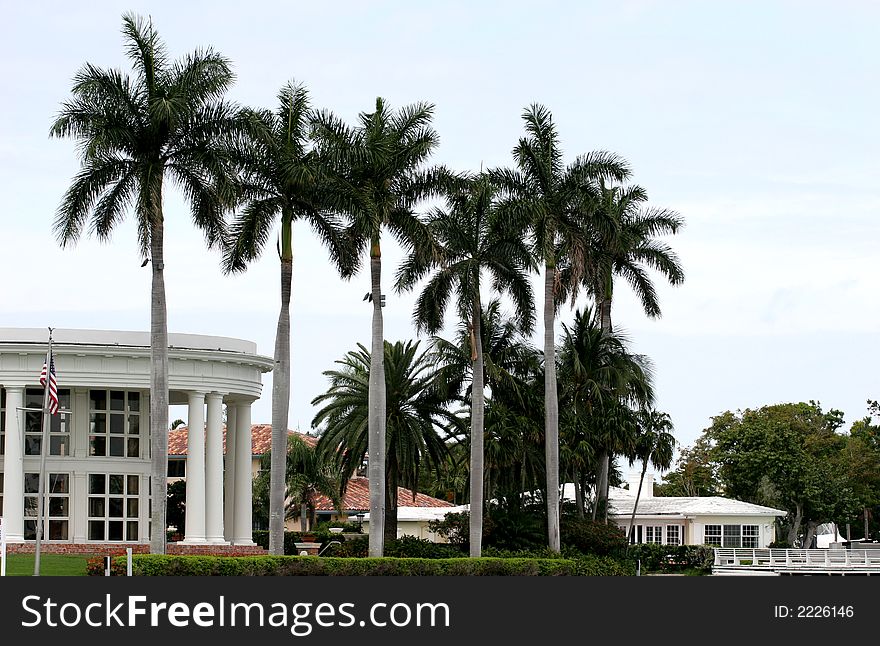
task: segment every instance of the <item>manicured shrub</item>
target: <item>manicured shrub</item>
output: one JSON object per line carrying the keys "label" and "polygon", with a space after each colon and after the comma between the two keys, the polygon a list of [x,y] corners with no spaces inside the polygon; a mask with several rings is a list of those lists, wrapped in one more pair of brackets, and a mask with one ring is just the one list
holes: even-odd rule
{"label": "manicured shrub", "polygon": [[[635,574],[630,564],[608,557],[587,556],[576,559],[564,558],[558,555],[554,558],[459,558],[437,559],[401,558],[344,558],[269,556],[246,557],[182,556],[160,555],[134,555],[133,572],[135,576],[622,576]],[[117,561],[124,567],[125,559],[121,556]]]}
{"label": "manicured shrub", "polygon": [[479,559],[461,558],[447,559],[343,558],[268,556],[250,557],[173,556],[166,555],[135,555],[132,572],[137,576],[572,576],[580,573],[586,569],[577,562],[567,559],[483,558]]}
{"label": "manicured shrub", "polygon": [[[433,542],[412,536],[405,536],[385,542],[384,553],[385,557],[406,558],[424,558],[428,559],[455,558],[466,556],[462,549],[453,545]],[[369,553],[369,541],[367,535],[346,541],[342,544],[329,547],[324,556],[343,557],[355,557],[366,558]]]}

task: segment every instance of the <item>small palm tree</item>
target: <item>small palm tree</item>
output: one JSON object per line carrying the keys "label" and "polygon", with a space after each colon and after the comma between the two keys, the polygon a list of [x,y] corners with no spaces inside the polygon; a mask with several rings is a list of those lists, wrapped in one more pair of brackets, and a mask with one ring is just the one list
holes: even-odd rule
{"label": "small palm tree", "polygon": [[344,275],[348,259],[340,241],[338,220],[324,209],[320,170],[315,151],[310,148],[311,113],[307,91],[304,86],[291,82],[282,88],[278,96],[279,106],[275,112],[264,110],[244,110],[243,114],[249,136],[240,140],[235,152],[242,168],[239,198],[245,205],[231,228],[231,239],[224,258],[224,270],[228,272],[244,271],[249,262],[259,257],[275,226],[276,220],[280,220],[280,238],[279,242],[281,305],[276,331],[272,399],[272,455],[269,515],[269,546],[271,554],[283,554],[284,542],[286,434],[290,397],[290,306],[293,269],[293,222],[305,220],[326,246],[331,258]]}
{"label": "small palm tree", "polygon": [[559,526],[559,417],[555,357],[555,318],[560,286],[557,268],[565,257],[570,258],[573,266],[584,270],[589,239],[584,230],[584,220],[600,179],[624,180],[629,173],[626,163],[615,155],[603,152],[596,152],[578,157],[573,163],[565,166],[558,135],[549,110],[535,103],[523,113],[526,134],[512,151],[517,170],[506,169],[492,172],[504,189],[503,212],[525,223],[531,234],[534,257],[544,263],[544,285],[545,443],[547,486],[548,539],[550,550],[560,551]]}
{"label": "small palm tree", "polygon": [[632,540],[634,521],[648,464],[653,464],[655,468],[664,471],[671,467],[676,445],[676,441],[672,433],[673,426],[670,416],[666,413],[647,408],[638,411],[637,417],[640,433],[636,442],[635,450],[630,460],[630,467],[634,464],[635,460],[641,460],[642,468],[639,485],[633,507],[627,535]]}
{"label": "small palm tree", "polygon": [[493,208],[495,190],[486,174],[466,181],[463,190],[449,196],[451,210],[436,209],[430,214],[428,225],[439,248],[439,254],[426,254],[423,249],[417,249],[399,271],[397,285],[399,289],[409,289],[426,276],[431,275],[416,303],[414,315],[417,330],[435,334],[442,328],[444,313],[455,292],[457,314],[467,327],[471,366],[470,493],[470,556],[479,557],[481,553],[483,511],[484,391],[484,360],[481,324],[483,309],[481,295],[483,272],[487,273],[496,292],[509,294],[514,304],[520,330],[528,334],[533,324],[534,301],[526,273],[531,263],[530,256],[520,231],[498,217]]}
{"label": "small palm tree", "polygon": [[168,61],[166,49],[151,22],[127,13],[123,18],[124,49],[134,68],[134,77],[86,63],[73,80],[72,99],[64,103],[51,128],[50,135],[78,140],[82,166],[62,199],[52,226],[61,246],[74,245],[89,222],[89,231],[104,241],[130,210],[136,219],[140,252],[152,262],[150,418],[151,452],[151,552],[164,554],[166,533],[166,469],[168,438],[168,341],[164,273],[164,184],[167,179],[180,188],[189,202],[195,224],[204,231],[209,247],[224,240],[225,226],[222,211],[231,199],[230,181],[234,168],[223,138],[240,130],[237,109],[221,99],[234,78],[227,59],[211,50],[198,50],[177,61]]}
{"label": "small palm tree", "polygon": [[[321,495],[329,499],[340,514],[344,513],[342,497],[340,495],[340,478],[331,465],[326,464],[313,446],[298,435],[288,433],[288,439],[285,508],[285,518],[299,518],[301,531],[305,532],[315,524],[316,499]],[[259,474],[255,477],[253,486],[255,506],[262,507],[265,513],[270,495],[271,450],[261,457]]]}
{"label": "small palm tree", "polygon": [[[385,483],[386,498],[383,502],[387,510],[382,530],[384,538],[395,538],[397,530],[398,487],[402,486],[416,492],[423,466],[438,470],[447,458],[447,447],[438,429],[459,423],[448,409],[435,384],[432,361],[427,352],[419,352],[419,342],[384,343],[385,387],[388,394],[385,427],[388,452]],[[326,463],[333,464],[341,475],[344,488],[348,481],[361,467],[369,448],[370,390],[372,363],[369,351],[360,344],[357,351],[349,352],[339,363],[341,368],[323,373],[330,378],[330,390],[312,400],[312,405],[323,405],[312,421],[313,428],[324,427],[316,448]],[[370,537],[377,521],[370,512]]]}
{"label": "small palm tree", "polygon": [[[431,243],[426,227],[417,217],[415,209],[422,200],[438,195],[447,184],[448,173],[444,169],[423,167],[440,140],[431,126],[433,105],[422,103],[406,106],[395,113],[382,98],[377,98],[374,112],[359,114],[359,126],[352,129],[331,113],[325,111],[316,116],[315,131],[320,153],[327,165],[326,190],[336,209],[351,220],[345,235],[353,256],[362,256],[366,249],[369,253],[371,287],[365,299],[372,303],[371,359],[369,393],[369,453],[370,525],[369,556],[383,556],[383,527],[385,492],[385,441],[386,405],[382,306],[385,300],[381,290],[381,232],[386,229],[407,248],[429,249]],[[352,264],[347,275],[356,269]]]}

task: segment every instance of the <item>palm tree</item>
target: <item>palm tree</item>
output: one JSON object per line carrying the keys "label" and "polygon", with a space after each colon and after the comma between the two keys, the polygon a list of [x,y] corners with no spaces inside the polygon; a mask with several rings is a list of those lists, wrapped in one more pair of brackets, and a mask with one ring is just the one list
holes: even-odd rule
{"label": "palm tree", "polygon": [[[289,434],[288,439],[285,508],[285,519],[300,517],[301,531],[305,532],[315,525],[316,500],[318,496],[327,496],[339,513],[343,513],[343,503],[340,493],[340,477],[331,466],[324,463],[314,446],[298,434]],[[271,450],[261,457],[260,470],[253,483],[255,505],[265,506],[270,496],[270,486]]]}
{"label": "palm tree", "polygon": [[[433,362],[427,352],[419,352],[419,342],[384,343],[385,384],[387,393],[386,445],[388,450],[384,505],[389,512],[384,516],[383,538],[396,538],[397,525],[398,487],[403,486],[416,492],[423,464],[438,470],[446,459],[447,447],[437,429],[458,423],[436,387],[433,371]],[[312,421],[313,428],[324,427],[317,448],[323,459],[338,468],[344,487],[361,466],[369,447],[370,388],[373,363],[368,350],[360,344],[357,351],[349,352],[339,363],[341,368],[323,373],[330,378],[330,390],[312,400],[312,405],[323,405]],[[371,510],[370,523],[371,539],[377,521]]]}
{"label": "palm tree", "polygon": [[398,289],[409,289],[430,273],[430,278],[417,300],[414,315],[417,331],[435,334],[442,328],[444,313],[454,292],[459,319],[467,326],[471,362],[470,503],[470,557],[480,557],[481,551],[483,511],[484,392],[484,361],[481,322],[483,311],[481,296],[482,273],[488,273],[496,292],[509,294],[513,301],[520,330],[528,334],[533,324],[534,301],[526,273],[531,263],[530,256],[520,232],[506,221],[499,218],[493,208],[495,189],[486,174],[467,180],[465,189],[450,196],[451,210],[436,209],[430,214],[428,225],[439,248],[439,256],[427,255],[417,248],[398,273]]}
{"label": "palm tree", "polygon": [[641,432],[637,440],[635,450],[630,461],[630,467],[636,459],[643,461],[639,485],[633,507],[627,536],[632,537],[635,516],[645,476],[649,462],[656,468],[662,471],[671,468],[676,442],[671,432],[673,428],[671,419],[667,413],[646,408],[638,411],[637,416],[639,426]]}
{"label": "palm tree", "polygon": [[560,285],[556,267],[567,256],[574,268],[584,271],[589,239],[584,233],[585,216],[591,214],[591,199],[598,189],[597,182],[604,177],[623,182],[629,173],[626,163],[614,154],[595,152],[580,156],[568,166],[564,165],[559,139],[551,114],[545,107],[534,104],[523,113],[526,134],[512,151],[517,170],[503,169],[492,173],[500,182],[506,198],[501,205],[502,211],[527,224],[530,231],[534,257],[544,263],[544,288],[545,440],[549,545],[551,550],[559,552],[559,418],[555,358],[555,317]]}
{"label": "palm tree", "polygon": [[166,468],[168,435],[168,345],[164,271],[164,233],[163,186],[166,178],[177,185],[190,203],[194,224],[204,231],[209,247],[222,241],[226,229],[221,211],[231,198],[229,187],[232,165],[222,138],[238,129],[237,110],[221,99],[234,78],[227,59],[209,49],[196,51],[175,62],[168,60],[166,49],[151,22],[127,13],[123,18],[124,49],[134,68],[134,77],[86,63],[73,79],[72,98],[63,104],[49,135],[76,138],[81,154],[81,168],[62,199],[52,227],[62,247],[76,243],[86,225],[100,240],[108,240],[115,226],[131,211],[136,219],[140,252],[152,262],[150,420],[152,468],[151,473],[151,552],[164,553],[166,531]]}
{"label": "palm tree", "polygon": [[[598,325],[591,311],[576,311],[571,328],[563,323],[563,338],[559,353],[562,399],[578,423],[573,433],[575,443],[582,442],[589,444],[589,450],[579,448],[577,466],[585,463],[584,454],[591,453],[596,456],[625,448],[632,425],[629,404],[649,404],[653,399],[653,372],[651,362],[647,357],[629,352],[627,337],[619,332],[607,332]],[[599,489],[603,484],[597,480],[593,519],[597,517],[603,498]],[[580,475],[575,473],[577,487]]]}
{"label": "palm tree", "polygon": [[[672,210],[644,207],[648,194],[639,186],[621,187],[607,186],[603,181],[600,188],[599,209],[603,217],[613,225],[593,230],[593,244],[589,257],[590,271],[583,275],[584,282],[595,297],[602,329],[608,332],[612,330],[611,315],[614,276],[622,276],[636,293],[646,314],[651,318],[658,318],[661,313],[655,287],[648,273],[649,268],[657,271],[673,285],[679,285],[685,277],[677,254],[665,243],[656,239],[656,236],[675,234],[683,225],[683,218]],[[606,451],[599,455],[597,479],[599,492],[607,491],[610,456]]]}
{"label": "palm tree", "polygon": [[275,112],[264,110],[247,110],[243,112],[250,136],[239,143],[237,155],[243,168],[240,199],[246,204],[231,228],[231,241],[224,258],[224,271],[229,272],[244,271],[248,263],[260,255],[274,228],[276,219],[280,219],[279,257],[280,263],[281,307],[276,329],[272,400],[272,462],[270,470],[269,525],[269,553],[280,555],[284,553],[286,442],[290,396],[290,305],[293,268],[293,222],[305,219],[328,248],[331,258],[344,274],[347,260],[338,235],[339,224],[335,217],[322,209],[321,185],[315,151],[310,149],[311,112],[306,88],[290,81],[278,94],[279,106]]}
{"label": "palm tree", "polygon": [[394,113],[382,98],[377,98],[374,112],[359,114],[359,126],[352,129],[327,110],[316,116],[315,131],[320,153],[327,162],[329,175],[323,179],[337,210],[350,218],[347,240],[354,255],[362,256],[366,247],[369,251],[371,287],[365,299],[372,303],[371,365],[369,391],[369,453],[370,525],[369,556],[383,556],[383,526],[385,493],[385,438],[386,402],[384,366],[381,276],[381,231],[387,228],[405,247],[424,249],[431,247],[426,226],[416,217],[415,208],[422,200],[440,194],[447,172],[440,168],[425,169],[423,166],[438,143],[438,136],[431,126],[433,105],[423,103],[407,106]]}

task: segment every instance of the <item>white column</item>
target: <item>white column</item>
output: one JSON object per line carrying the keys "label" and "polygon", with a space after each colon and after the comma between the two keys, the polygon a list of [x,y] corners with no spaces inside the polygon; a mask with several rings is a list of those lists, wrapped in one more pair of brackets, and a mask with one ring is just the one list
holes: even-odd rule
{"label": "white column", "polygon": [[205,511],[206,507],[205,492],[205,392],[189,392],[187,457],[186,462],[186,498],[185,543],[204,543],[206,539],[205,534]]}
{"label": "white column", "polygon": [[237,404],[236,420],[235,459],[234,471],[235,475],[234,495],[235,501],[233,535],[232,542],[237,545],[253,545],[252,536],[252,451],[251,402]]}
{"label": "white column", "polygon": [[236,403],[227,401],[227,414],[225,448],[224,495],[224,520],[223,533],[225,541],[231,541],[233,536],[234,514],[235,455]]}
{"label": "white column", "polygon": [[210,543],[224,543],[223,520],[223,441],[222,418],[222,395],[218,393],[208,393],[207,398],[206,466],[206,504],[205,508],[206,530],[206,540]]}
{"label": "white column", "polygon": [[5,448],[3,482],[3,524],[8,542],[24,542],[24,513],[23,490],[24,475],[23,466],[23,429],[21,424],[22,412],[17,409],[23,406],[24,387],[6,387]]}

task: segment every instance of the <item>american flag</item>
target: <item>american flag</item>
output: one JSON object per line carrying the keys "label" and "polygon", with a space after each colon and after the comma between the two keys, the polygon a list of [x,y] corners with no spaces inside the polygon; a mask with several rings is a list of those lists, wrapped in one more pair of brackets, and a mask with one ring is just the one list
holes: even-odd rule
{"label": "american flag", "polygon": [[[50,352],[48,359],[48,369],[49,377],[48,381],[49,397],[49,413],[53,415],[58,413],[59,409],[59,403],[57,381],[53,357]],[[45,361],[40,376],[40,383],[45,389],[47,386],[47,364]]]}

